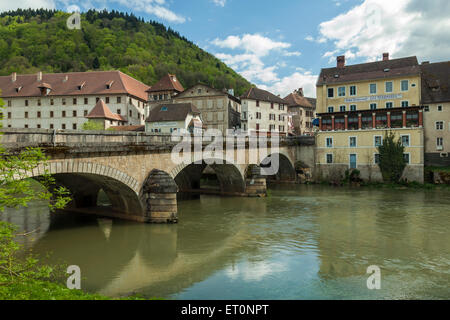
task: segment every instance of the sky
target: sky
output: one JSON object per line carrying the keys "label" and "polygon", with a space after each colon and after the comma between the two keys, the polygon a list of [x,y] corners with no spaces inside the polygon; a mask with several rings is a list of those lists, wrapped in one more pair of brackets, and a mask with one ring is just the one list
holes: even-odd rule
{"label": "sky", "polygon": [[450,0],[291,0],[89,0],[85,1],[63,0],[0,0],[0,11],[22,8],[47,8],[67,11],[95,9],[113,9],[132,13],[147,20],[156,20],[170,27],[226,63],[252,83],[263,89],[285,96],[296,89],[303,88],[306,96],[315,97],[315,84],[321,68],[335,67],[337,55],[345,55],[347,64],[353,64],[381,60],[383,52],[389,52],[392,59],[417,55],[419,62],[426,61],[436,62],[450,60]]}

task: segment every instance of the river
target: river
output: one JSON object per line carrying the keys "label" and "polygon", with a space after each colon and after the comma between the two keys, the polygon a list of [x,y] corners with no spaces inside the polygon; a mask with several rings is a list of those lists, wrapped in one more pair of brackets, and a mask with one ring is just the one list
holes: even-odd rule
{"label": "river", "polygon": [[[121,296],[134,293],[167,299],[450,299],[450,193],[443,191],[338,188],[319,186],[288,185],[271,188],[269,198],[224,198],[207,196],[179,203],[179,225],[151,225],[105,219],[73,213],[49,214],[46,204],[41,202],[34,203],[28,208],[6,211],[1,219],[19,224],[22,230],[38,230],[22,241],[37,254],[51,253],[51,262],[77,265],[81,268],[82,288],[88,291],[113,296]],[[367,283],[369,266],[378,266],[381,271],[381,290],[368,290]]]}

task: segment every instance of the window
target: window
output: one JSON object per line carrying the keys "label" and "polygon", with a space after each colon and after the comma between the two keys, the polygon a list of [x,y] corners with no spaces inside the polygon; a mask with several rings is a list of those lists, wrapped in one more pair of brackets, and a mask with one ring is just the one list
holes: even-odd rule
{"label": "window", "polygon": [[276,117],[275,114],[269,114],[269,120],[275,120]]}
{"label": "window", "polygon": [[256,107],[259,107],[260,105],[260,101],[257,100],[256,103]]}
{"label": "window", "polygon": [[66,129],[66,125],[64,124],[62,124],[61,127],[64,131]]}
{"label": "window", "polygon": [[410,164],[410,155],[409,153],[405,153],[404,155],[403,153],[403,157],[406,164]]}
{"label": "window", "polygon": [[41,101],[39,98],[37,101],[37,106],[41,106],[42,104],[41,105]]}
{"label": "window", "polygon": [[28,112],[25,112],[24,117],[27,118],[28,118]]}
{"label": "window", "polygon": [[116,100],[118,104],[121,103],[121,97],[117,97],[117,100]]}
{"label": "window", "polygon": [[271,105],[271,109],[274,109],[274,103],[272,101]]}
{"label": "window", "polygon": [[340,97],[344,97],[346,94],[346,87],[339,87],[338,90],[338,96]]}
{"label": "window", "polygon": [[260,124],[258,123],[256,123],[256,130],[260,130]]}
{"label": "window", "polygon": [[129,116],[132,117],[132,110],[129,111]]}
{"label": "window", "polygon": [[355,154],[350,154],[349,157],[349,163],[350,161],[349,165],[350,169],[356,169],[357,167],[357,155]]}
{"label": "window", "polygon": [[355,105],[350,105],[350,111],[356,111],[357,110],[357,106]]}
{"label": "window", "polygon": [[328,91],[328,98],[333,98],[334,96],[334,88],[329,88]]}
{"label": "window", "polygon": [[25,123],[24,128],[28,128],[29,127],[27,123],[26,125]]}
{"label": "window", "polygon": [[275,125],[270,125],[269,128],[270,131],[275,131]]}
{"label": "window", "polygon": [[73,98],[73,105],[77,105],[77,98]]}
{"label": "window", "polygon": [[50,105],[54,105],[54,99],[50,99]]}
{"label": "window", "polygon": [[328,164],[332,164],[333,162],[333,154],[326,154],[326,163]]}
{"label": "window", "polygon": [[345,112],[346,111],[346,107],[347,106],[343,105],[341,106],[340,107],[340,112]]}
{"label": "window", "polygon": [[425,112],[429,112],[429,106],[425,106],[424,109]]}
{"label": "window", "polygon": [[377,104],[376,103],[372,103],[371,105],[370,103],[370,109],[372,110],[376,110],[377,108]]}
{"label": "window", "polygon": [[100,98],[98,97],[96,97],[96,103],[99,102]]}
{"label": "window", "polygon": [[444,111],[443,110],[443,109],[442,105],[441,105],[437,107],[437,111],[440,112]]}
{"label": "window", "polygon": [[88,114],[88,110],[84,110],[84,116],[85,118]]}
{"label": "window", "polygon": [[284,126],[279,126],[279,132],[284,132],[285,130],[284,131]]}
{"label": "window", "polygon": [[352,148],[357,147],[357,138],[355,137],[350,137],[349,140],[349,146],[352,147]]}
{"label": "window", "polygon": [[369,85],[370,89],[370,94],[376,94],[377,92],[377,85],[375,84],[371,84]]}
{"label": "window", "polygon": [[438,149],[442,149],[443,147],[443,139],[442,137],[438,137],[437,140],[437,147]]}
{"label": "window", "polygon": [[11,119],[12,117],[12,116],[11,112],[8,112],[8,119]]}
{"label": "window", "polygon": [[110,98],[108,97],[105,98],[105,103],[109,103],[110,102]]}
{"label": "window", "polygon": [[62,111],[62,117],[66,117],[66,111]]}
{"label": "window", "polygon": [[49,128],[52,129],[54,129],[54,125],[52,124],[50,124]]}
{"label": "window", "polygon": [[392,109],[393,107],[393,103],[391,102],[386,102],[386,108],[388,109]]}
{"label": "window", "polygon": [[88,98],[84,98],[84,104],[87,105],[88,103]]}
{"label": "window", "polygon": [[402,80],[401,83],[401,91],[408,91],[409,87],[409,80]]}
{"label": "window", "polygon": [[28,106],[29,105],[28,100],[25,100],[24,104],[25,102],[25,106]]}
{"label": "window", "polygon": [[333,138],[329,137],[327,138],[326,139],[326,147],[328,148],[332,148],[333,146]]}
{"label": "window", "polygon": [[10,100],[8,100],[7,105],[9,107],[13,106],[12,105],[12,101]]}
{"label": "window", "polygon": [[37,113],[37,118],[41,118],[41,113],[39,110]]}
{"label": "window", "polygon": [[285,111],[284,110],[284,105],[282,104],[279,105],[279,110]]}
{"label": "window", "polygon": [[380,162],[380,154],[374,154],[374,162],[375,164],[379,164]]}
{"label": "window", "polygon": [[350,86],[350,96],[356,96],[357,94],[356,86]]}
{"label": "window", "polygon": [[73,112],[73,117],[77,117],[77,112],[75,109]]}
{"label": "window", "polygon": [[402,135],[401,138],[401,140],[403,147],[409,147],[410,145],[410,136],[408,135]]}
{"label": "window", "polygon": [[437,121],[436,124],[436,130],[440,130],[440,131],[444,130],[444,122],[442,121]]}
{"label": "window", "polygon": [[408,107],[409,106],[409,102],[407,101],[402,101],[401,104],[402,107]]}
{"label": "window", "polygon": [[256,112],[256,119],[261,119],[261,113],[260,112]]}
{"label": "window", "polygon": [[64,98],[62,98],[62,105],[66,105],[66,99]]}
{"label": "window", "polygon": [[382,145],[383,141],[383,140],[382,136],[374,136],[374,146],[377,147]]}
{"label": "window", "polygon": [[335,107],[331,106],[329,107],[328,108],[328,113],[333,113],[334,112],[334,108]]}
{"label": "window", "polygon": [[50,111],[50,118],[53,118],[54,116],[54,111]]}
{"label": "window", "polygon": [[73,123],[72,128],[73,130],[77,130],[77,124],[75,123]]}
{"label": "window", "polygon": [[117,109],[116,112],[119,116],[121,113],[121,109]]}
{"label": "window", "polygon": [[386,82],[385,85],[385,92],[388,93],[392,93],[393,91],[393,82]]}
{"label": "window", "polygon": [[198,89],[198,94],[201,94],[202,90],[203,89]]}

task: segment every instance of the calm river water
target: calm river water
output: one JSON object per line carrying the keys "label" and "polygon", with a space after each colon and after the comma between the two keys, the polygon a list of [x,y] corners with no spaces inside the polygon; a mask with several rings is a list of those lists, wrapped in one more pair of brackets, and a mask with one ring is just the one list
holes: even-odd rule
{"label": "calm river water", "polygon": [[[36,253],[52,252],[51,261],[81,266],[82,286],[85,290],[113,296],[140,293],[147,297],[159,297],[169,299],[450,299],[450,194],[444,191],[351,189],[316,186],[288,186],[271,188],[268,199],[203,197],[198,200],[179,202],[180,223],[176,225],[150,225],[108,220],[74,214],[49,215],[45,203],[35,203],[27,209],[5,212],[2,218],[21,225],[22,229],[38,231],[24,241]],[[368,290],[366,282],[368,278],[367,269],[371,264],[381,268],[381,290]]]}

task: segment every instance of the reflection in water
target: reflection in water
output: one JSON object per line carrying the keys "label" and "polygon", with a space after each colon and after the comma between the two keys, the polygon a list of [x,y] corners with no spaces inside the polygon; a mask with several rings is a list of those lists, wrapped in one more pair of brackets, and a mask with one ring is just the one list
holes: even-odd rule
{"label": "reflection in water", "polygon": [[[450,196],[443,192],[353,189],[290,185],[276,187],[268,199],[203,197],[179,203],[180,224],[176,225],[149,225],[83,216],[79,214],[48,214],[45,204],[38,204],[29,209],[5,213],[2,218],[18,224],[25,230],[39,229],[33,240],[24,243],[38,253],[53,252],[52,260],[81,266],[83,288],[90,291],[115,296],[138,292],[150,297],[190,299],[326,299],[354,298],[365,299],[391,298],[398,299],[449,298],[450,272],[450,242],[448,213],[450,208]],[[369,291],[366,286],[366,268],[371,265],[379,265],[382,271],[382,291]]]}

